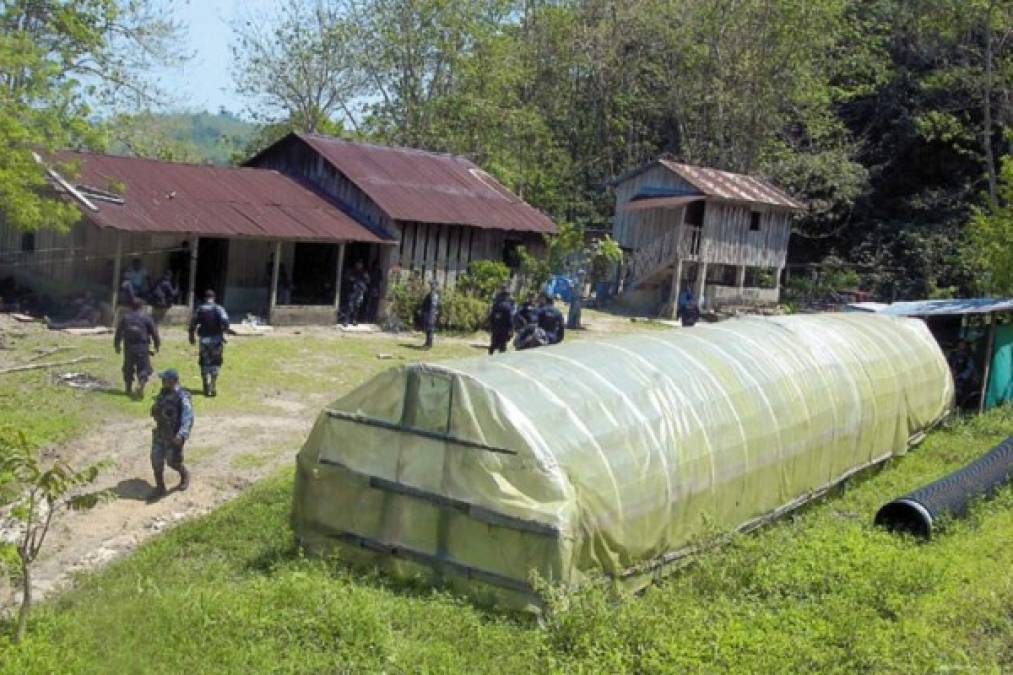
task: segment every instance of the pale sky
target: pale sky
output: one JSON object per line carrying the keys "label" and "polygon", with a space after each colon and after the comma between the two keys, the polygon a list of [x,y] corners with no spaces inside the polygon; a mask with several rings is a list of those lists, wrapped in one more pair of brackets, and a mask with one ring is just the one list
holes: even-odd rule
{"label": "pale sky", "polygon": [[158,70],[157,75],[164,89],[173,97],[172,108],[198,111],[205,110],[216,112],[220,106],[246,117],[245,110],[246,102],[235,93],[232,80],[230,46],[232,39],[232,24],[253,14],[265,12],[277,5],[277,0],[163,0],[174,9],[173,15],[184,25],[185,41],[182,46],[196,56],[182,68]]}

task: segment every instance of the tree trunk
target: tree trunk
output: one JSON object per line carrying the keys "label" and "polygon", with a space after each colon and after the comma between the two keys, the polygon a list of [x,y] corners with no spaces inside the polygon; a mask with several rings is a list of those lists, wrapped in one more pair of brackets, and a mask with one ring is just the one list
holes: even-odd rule
{"label": "tree trunk", "polygon": [[985,65],[985,79],[983,97],[983,146],[988,174],[988,188],[990,205],[995,206],[997,197],[997,180],[996,165],[992,143],[993,124],[992,119],[993,59],[992,18],[996,4],[994,0],[989,5],[985,20]]}
{"label": "tree trunk", "polygon": [[28,617],[32,600],[32,583],[30,571],[30,566],[26,560],[22,557],[21,564],[23,591],[23,595],[18,615],[16,630],[13,642],[18,645],[23,639],[27,626]]}

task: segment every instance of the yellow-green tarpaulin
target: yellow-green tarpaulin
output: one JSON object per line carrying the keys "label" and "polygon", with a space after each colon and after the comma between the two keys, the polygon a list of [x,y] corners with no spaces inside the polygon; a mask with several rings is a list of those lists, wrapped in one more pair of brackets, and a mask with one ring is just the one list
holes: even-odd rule
{"label": "yellow-green tarpaulin", "polygon": [[577,341],[516,353],[433,364],[412,364],[384,372],[324,410],[298,457],[293,522],[298,537],[310,550],[337,550],[345,557],[379,563],[395,574],[434,574],[466,586],[476,579],[510,605],[528,602],[533,574],[552,583],[575,584],[598,572],[640,584],[710,531],[743,528],[800,503],[860,469],[907,450],[910,439],[940,419],[953,403],[953,384],[944,356],[922,321],[871,315],[825,315],[738,319],[698,327]]}

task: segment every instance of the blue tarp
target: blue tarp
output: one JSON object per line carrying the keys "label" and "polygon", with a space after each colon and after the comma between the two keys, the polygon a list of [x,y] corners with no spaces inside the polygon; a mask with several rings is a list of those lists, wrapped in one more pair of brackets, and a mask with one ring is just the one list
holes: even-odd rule
{"label": "blue tarp", "polygon": [[976,298],[966,299],[926,300],[894,303],[879,311],[887,315],[912,317],[950,315],[977,314],[985,314],[995,312],[1013,312],[1013,298]]}

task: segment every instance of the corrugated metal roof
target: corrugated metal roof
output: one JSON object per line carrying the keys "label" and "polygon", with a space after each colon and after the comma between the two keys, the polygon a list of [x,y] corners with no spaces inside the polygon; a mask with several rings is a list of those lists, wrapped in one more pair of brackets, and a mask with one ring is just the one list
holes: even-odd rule
{"label": "corrugated metal roof", "polygon": [[880,310],[881,313],[896,316],[907,316],[911,317],[974,314],[985,314],[995,312],[1013,312],[1013,298],[977,298],[973,299],[952,299],[899,302],[894,303]]}
{"label": "corrugated metal roof", "polygon": [[295,135],[307,144],[363,191],[393,220],[466,225],[480,228],[551,233],[556,232],[556,226],[547,216],[525,202],[472,162],[462,157],[419,150],[345,141],[326,136],[299,133]]}
{"label": "corrugated metal roof", "polygon": [[660,163],[708,196],[731,200],[797,209],[803,208],[802,204],[768,182],[749,175],[733,173],[716,169],[701,167],[678,163],[667,159],[660,159]]}
{"label": "corrugated metal roof", "polygon": [[76,166],[77,176],[70,183],[118,193],[125,184],[122,204],[92,199],[99,211],[84,210],[85,216],[99,226],[128,231],[209,235],[226,237],[244,236],[313,241],[355,241],[379,243],[387,241],[366,228],[320,194],[273,170],[189,164],[87,153],[63,152],[56,155],[57,162]]}

